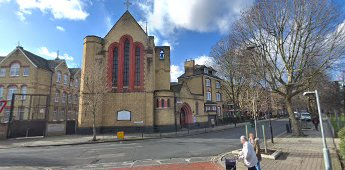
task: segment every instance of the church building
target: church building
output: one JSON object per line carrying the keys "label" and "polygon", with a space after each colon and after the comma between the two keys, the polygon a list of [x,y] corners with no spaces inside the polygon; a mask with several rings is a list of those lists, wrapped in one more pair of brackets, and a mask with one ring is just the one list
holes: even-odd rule
{"label": "church building", "polygon": [[[100,37],[92,35],[84,37],[84,44],[80,95],[78,121],[78,125],[80,132],[91,132],[93,124],[93,116],[87,108],[90,103],[86,101],[86,95],[93,95],[93,93],[88,93],[86,89],[86,80],[95,79],[100,85],[106,83],[106,92],[101,95],[101,101],[95,111],[95,125],[101,133],[114,132],[121,130],[130,131],[134,131],[139,128],[145,128],[145,132],[160,131],[170,131],[179,130],[185,128],[193,128],[209,126],[217,123],[217,120],[223,117],[222,110],[223,103],[221,86],[222,80],[216,76],[216,71],[211,67],[207,67],[203,65],[196,65],[194,60],[186,61],[185,66],[185,73],[179,77],[177,83],[171,83],[170,70],[171,59],[169,46],[155,46],[154,36],[149,36],[142,28],[128,10],[127,10],[110,30],[105,37]],[[103,80],[96,80],[96,76],[90,76],[92,67],[100,67],[95,70],[104,70]],[[96,60],[105,61],[103,66],[95,65]]]}

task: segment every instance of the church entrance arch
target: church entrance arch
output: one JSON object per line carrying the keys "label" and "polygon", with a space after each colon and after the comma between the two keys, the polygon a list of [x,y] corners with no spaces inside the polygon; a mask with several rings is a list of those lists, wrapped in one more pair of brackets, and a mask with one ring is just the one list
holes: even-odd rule
{"label": "church entrance arch", "polygon": [[188,124],[191,124],[193,120],[192,119],[192,112],[191,108],[188,103],[183,103],[180,110],[180,122],[181,128],[184,128],[188,126]]}

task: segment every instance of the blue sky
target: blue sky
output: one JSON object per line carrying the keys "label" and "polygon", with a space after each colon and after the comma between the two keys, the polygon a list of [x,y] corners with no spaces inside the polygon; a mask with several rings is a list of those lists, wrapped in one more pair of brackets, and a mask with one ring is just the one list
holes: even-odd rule
{"label": "blue sky", "polygon": [[[56,51],[59,50],[60,58],[65,59],[70,67],[80,66],[82,60],[83,42],[83,38],[88,35],[96,35],[103,38],[110,29],[125,11],[126,7],[123,0],[0,0],[0,56],[5,56],[15,48],[18,42],[26,49],[32,52],[48,59],[52,59],[56,57]],[[128,9],[143,28],[147,21],[149,35],[155,36],[156,45],[170,45],[172,49],[171,54],[171,74],[173,82],[183,71],[183,62],[187,59],[195,59],[198,64],[206,64],[210,62],[209,54],[212,47],[216,42],[229,32],[232,22],[238,18],[241,11],[253,4],[255,0],[146,0],[131,0],[132,5]],[[344,8],[345,2],[341,0],[335,1]]]}

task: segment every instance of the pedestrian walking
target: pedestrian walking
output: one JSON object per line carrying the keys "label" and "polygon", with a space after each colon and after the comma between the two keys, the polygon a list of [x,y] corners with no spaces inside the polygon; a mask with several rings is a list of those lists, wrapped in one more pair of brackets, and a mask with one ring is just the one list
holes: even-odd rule
{"label": "pedestrian walking", "polygon": [[256,165],[258,161],[256,155],[256,154],[252,145],[250,144],[245,136],[241,136],[241,138],[240,139],[243,146],[242,150],[239,154],[239,159],[243,159],[244,160],[244,164],[248,169],[249,170],[256,170]]}
{"label": "pedestrian walking", "polygon": [[312,122],[313,122],[314,126],[315,126],[315,130],[318,131],[319,120],[318,117],[315,117]]}
{"label": "pedestrian walking", "polygon": [[254,137],[254,135],[255,134],[251,133],[249,135],[249,140],[252,145],[254,150],[256,154],[257,159],[258,161],[255,167],[256,167],[256,170],[261,170],[260,163],[262,159],[261,155],[261,151],[259,143],[259,138]]}

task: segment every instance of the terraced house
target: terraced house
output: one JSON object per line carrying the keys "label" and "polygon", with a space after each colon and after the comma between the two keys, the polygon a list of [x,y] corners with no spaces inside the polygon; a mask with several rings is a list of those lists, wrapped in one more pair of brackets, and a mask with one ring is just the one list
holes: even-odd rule
{"label": "terraced house", "polygon": [[79,85],[80,81],[80,68],[68,68],[66,62],[57,57],[55,60],[47,60],[26,50],[22,46],[18,46],[10,53],[1,59],[0,64],[0,98],[7,101],[7,105],[4,110],[0,113],[1,123],[7,123],[11,115],[12,119],[9,132],[14,136],[23,136],[55,134],[64,134],[66,131],[66,124],[71,123],[76,119],[78,111]]}

